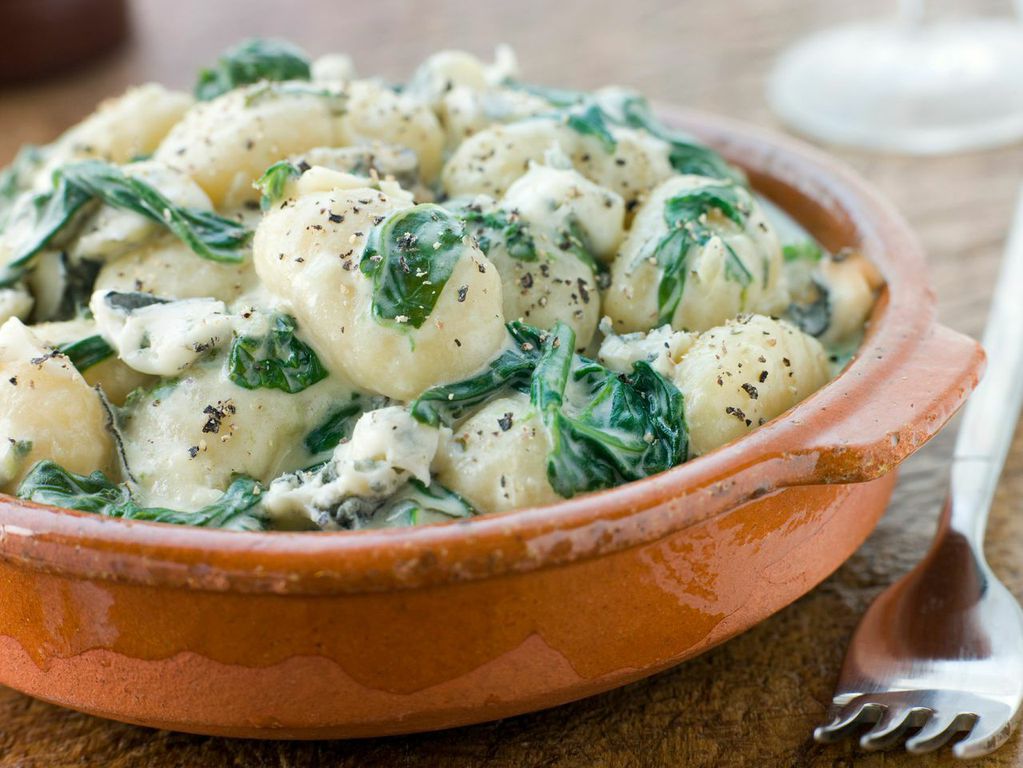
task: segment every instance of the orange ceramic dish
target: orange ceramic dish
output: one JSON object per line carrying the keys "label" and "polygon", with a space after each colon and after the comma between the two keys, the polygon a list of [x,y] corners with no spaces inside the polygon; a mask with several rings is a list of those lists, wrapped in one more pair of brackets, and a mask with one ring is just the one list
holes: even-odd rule
{"label": "orange ceramic dish", "polygon": [[855,246],[877,265],[887,282],[858,356],[841,376],[790,411],[738,441],[655,477],[552,505],[427,527],[338,533],[242,533],[108,519],[4,498],[0,502],[0,682],[49,701],[119,720],[200,733],[283,738],[353,737],[410,732],[488,720],[562,703],[632,681],[696,655],[759,622],[817,585],[858,547],[883,512],[894,483],[896,465],[937,432],[963,402],[983,366],[977,343],[935,323],[935,306],[919,245],[890,205],[844,168],[806,146],[717,119],[668,111],[669,122],[693,132],[747,170],[754,187],[790,213],[829,249]]}

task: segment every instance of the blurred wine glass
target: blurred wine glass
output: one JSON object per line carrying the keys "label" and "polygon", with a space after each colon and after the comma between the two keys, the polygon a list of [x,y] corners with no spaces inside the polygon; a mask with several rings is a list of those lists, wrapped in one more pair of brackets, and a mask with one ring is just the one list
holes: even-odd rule
{"label": "blurred wine glass", "polygon": [[[1023,139],[1023,25],[1014,19],[977,18],[924,22],[924,0],[900,0],[897,19],[850,25],[817,33],[783,53],[768,81],[768,101],[779,116],[795,130],[825,142],[911,154],[939,154],[1000,145]],[[1023,0],[1016,0],[1017,9],[1023,15]]]}

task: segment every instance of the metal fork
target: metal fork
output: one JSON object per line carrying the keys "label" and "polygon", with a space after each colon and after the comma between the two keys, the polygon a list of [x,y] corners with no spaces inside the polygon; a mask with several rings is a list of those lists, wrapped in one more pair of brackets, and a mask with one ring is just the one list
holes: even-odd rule
{"label": "metal fork", "polygon": [[866,750],[883,749],[903,741],[912,754],[936,750],[958,733],[968,734],[953,746],[956,757],[970,758],[988,754],[1008,739],[1023,699],[1023,612],[1015,598],[993,574],[983,555],[983,539],[988,515],[1023,401],[1023,198],[1021,194],[983,340],[989,362],[987,373],[965,408],[952,463],[949,493],[932,547],[921,564],[875,599],[859,625],[847,652],[829,715],[832,720],[814,731],[817,742],[831,743],[871,725],[859,740]]}

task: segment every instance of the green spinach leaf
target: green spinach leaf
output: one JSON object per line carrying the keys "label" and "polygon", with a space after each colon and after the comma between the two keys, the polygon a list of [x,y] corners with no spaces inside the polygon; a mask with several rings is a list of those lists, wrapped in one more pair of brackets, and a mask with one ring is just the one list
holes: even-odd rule
{"label": "green spinach leaf", "polygon": [[550,447],[547,459],[547,474],[553,488],[562,496],[606,488],[661,472],[687,459],[688,435],[684,419],[682,395],[677,388],[643,361],[636,363],[629,374],[618,374],[585,357],[574,353],[575,335],[569,326],[560,323],[547,333],[519,322],[507,325],[514,343],[500,354],[483,373],[463,381],[426,390],[410,407],[414,418],[433,425],[454,423],[474,407],[510,391],[527,392],[547,431]]}
{"label": "green spinach leaf", "polygon": [[465,229],[461,221],[442,207],[432,204],[422,204],[394,212],[371,231],[360,264],[361,271],[373,280],[372,310],[376,320],[419,328],[429,316],[463,252]]}
{"label": "green spinach leaf", "polygon": [[58,173],[53,192],[33,195],[30,202],[33,225],[25,242],[19,244],[18,248],[0,273],[0,286],[5,287],[17,282],[29,268],[34,258],[70,223],[73,218],[92,198],[91,193],[69,182]]}
{"label": "green spinach leaf", "polygon": [[302,176],[303,171],[299,166],[283,159],[271,165],[257,181],[255,185],[261,192],[260,206],[263,211],[268,210],[283,198],[287,183]]}
{"label": "green spinach leaf", "polygon": [[350,438],[356,422],[365,410],[365,404],[360,396],[355,396],[352,400],[331,411],[325,420],[308,433],[304,440],[304,446],[312,456],[332,450],[343,441]]}
{"label": "green spinach leaf", "polygon": [[118,167],[100,161],[88,160],[64,166],[55,173],[53,191],[33,197],[34,221],[31,234],[0,273],[0,285],[8,285],[16,281],[29,268],[34,257],[71,223],[76,213],[92,200],[97,199],[110,206],[134,212],[164,226],[201,257],[218,262],[235,263],[242,261],[252,233],[241,224],[210,211],[191,209],[174,205],[157,190],[142,180],[126,176]]}
{"label": "green spinach leaf", "polygon": [[450,425],[467,413],[471,408],[507,390],[528,391],[532,374],[541,353],[541,340],[546,337],[546,333],[523,323],[516,321],[506,325],[511,338],[511,344],[492,361],[482,373],[458,382],[437,386],[424,391],[410,406],[411,413],[418,421],[435,426],[442,424]]}
{"label": "green spinach leaf", "polygon": [[608,488],[661,472],[684,461],[688,451],[688,436],[684,420],[682,396],[677,388],[643,361],[635,363],[632,374],[618,374],[589,359],[571,353],[575,339],[570,327],[559,324],[544,342],[544,352],[533,375],[530,398],[547,428],[550,445],[547,464],[548,480],[559,495],[570,497],[578,493]]}
{"label": "green spinach leaf", "polygon": [[530,93],[546,100],[555,108],[568,111],[570,124],[580,132],[600,136],[607,151],[613,151],[615,145],[607,142],[607,137],[614,141],[607,124],[622,125],[643,130],[669,144],[669,162],[679,174],[691,174],[726,180],[742,185],[747,183],[744,174],[726,161],[716,152],[687,135],[669,128],[655,118],[647,102],[642,96],[630,94],[614,101],[613,105],[601,94],[551,88],[509,80],[504,83],[508,87]]}
{"label": "green spinach leaf", "polygon": [[519,90],[544,99],[554,107],[565,108],[580,104],[590,98],[590,94],[583,91],[546,86],[518,81],[509,79],[504,82],[505,86],[515,90]]}
{"label": "green spinach leaf", "polygon": [[89,368],[113,356],[115,351],[100,335],[94,335],[76,341],[67,343],[58,347],[58,351],[68,357],[78,371],[83,372]]}
{"label": "green spinach leaf", "polygon": [[560,250],[570,253],[590,268],[591,272],[598,278],[598,282],[603,282],[604,278],[610,279],[607,275],[608,269],[606,265],[598,262],[594,256],[588,240],[583,232],[579,221],[573,216],[567,219],[567,228],[560,233],[558,244]]}
{"label": "green spinach leaf", "polygon": [[102,472],[96,471],[87,476],[70,472],[50,460],[38,462],[19,485],[17,496],[37,503],[127,519],[239,530],[261,530],[266,526],[261,516],[255,509],[264,491],[256,480],[245,476],[236,476],[224,494],[215,502],[194,512],[187,512],[155,507],[143,507],[136,502],[126,486],[113,483]]}
{"label": "green spinach leaf", "polygon": [[746,185],[746,180],[742,172],[725,161],[717,152],[697,142],[689,136],[668,128],[655,118],[646,100],[639,96],[633,96],[624,99],[621,104],[621,117],[625,125],[641,129],[670,144],[669,160],[674,169],[681,174],[690,174],[731,181],[740,185]]}
{"label": "green spinach leaf", "polygon": [[465,498],[437,482],[433,482],[428,486],[413,477],[386,507],[375,514],[383,516],[391,526],[411,526],[450,519],[466,518],[475,515],[476,511]]}
{"label": "green spinach leaf", "polygon": [[803,242],[785,245],[782,249],[783,258],[786,263],[801,261],[806,261],[814,263],[818,262],[823,258],[824,254],[823,250],[819,244],[812,240],[808,240]]}
{"label": "green spinach leaf", "polygon": [[200,100],[210,100],[240,86],[261,81],[309,80],[311,76],[309,59],[301,49],[285,41],[266,39],[251,39],[238,44],[225,52],[214,67],[201,70],[194,91],[196,98]]}
{"label": "green spinach leaf", "polygon": [[509,256],[519,261],[534,262],[538,260],[538,255],[535,240],[528,226],[515,211],[501,209],[485,212],[478,206],[468,205],[454,211],[455,215],[467,225],[467,230],[472,234],[483,253],[489,255],[491,248],[499,241],[503,243]]}
{"label": "green spinach leaf", "polygon": [[0,171],[0,232],[4,229],[15,200],[30,184],[31,177],[43,162],[44,156],[43,152],[40,148],[33,145],[25,145],[19,151],[10,165]]}
{"label": "green spinach leaf", "polygon": [[327,377],[328,373],[310,347],[296,337],[296,321],[288,315],[276,314],[271,317],[269,332],[263,337],[240,336],[233,340],[227,365],[230,380],[239,386],[247,389],[268,388],[276,389],[292,394],[300,392]]}
{"label": "green spinach leaf", "polygon": [[237,263],[243,261],[245,248],[253,234],[238,222],[221,216],[211,211],[190,209],[174,205],[157,190],[139,179],[126,176],[115,166],[98,161],[86,161],[61,168],[60,177],[74,186],[86,191],[107,205],[135,212],[163,225],[198,255],[209,260],[228,263]]}
{"label": "green spinach leaf", "polygon": [[605,113],[595,104],[591,104],[582,110],[570,111],[567,117],[567,125],[574,130],[583,135],[593,136],[597,138],[604,150],[609,154],[614,152],[617,146],[617,142],[607,125]]}

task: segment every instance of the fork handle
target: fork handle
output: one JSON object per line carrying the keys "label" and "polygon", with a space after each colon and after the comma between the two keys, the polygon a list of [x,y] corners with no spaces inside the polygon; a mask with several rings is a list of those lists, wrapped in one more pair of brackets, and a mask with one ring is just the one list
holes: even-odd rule
{"label": "fork handle", "polygon": [[1023,400],[1023,190],[1021,190],[1012,228],[999,274],[982,342],[988,357],[987,372],[965,407],[956,445],[951,472],[950,527],[966,536],[979,551],[982,546],[987,519],[997,485],[1010,447]]}

